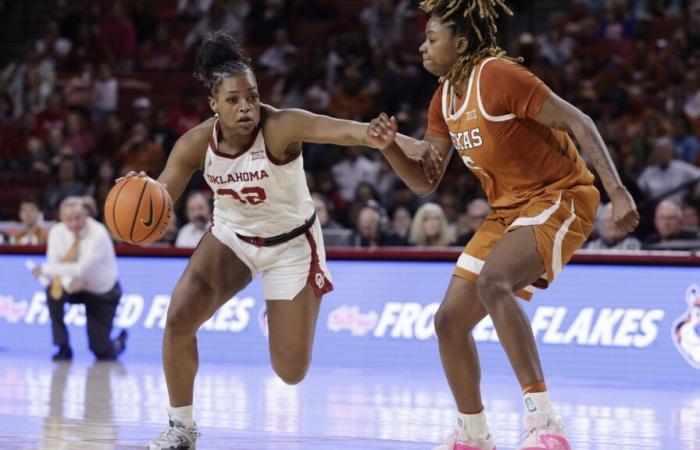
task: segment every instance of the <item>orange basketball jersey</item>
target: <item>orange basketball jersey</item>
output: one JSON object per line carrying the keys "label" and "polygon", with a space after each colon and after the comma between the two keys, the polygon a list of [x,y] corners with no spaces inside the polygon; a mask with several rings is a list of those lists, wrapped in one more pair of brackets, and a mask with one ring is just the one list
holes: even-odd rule
{"label": "orange basketball jersey", "polygon": [[594,179],[567,133],[544,126],[534,120],[550,94],[549,88],[523,66],[505,59],[487,58],[475,66],[469,78],[467,90],[462,98],[457,97],[449,81],[444,81],[434,95],[430,105],[427,135],[450,139],[466,165],[479,179],[487,195],[489,204],[495,208],[517,208],[533,198],[559,190],[593,184]]}

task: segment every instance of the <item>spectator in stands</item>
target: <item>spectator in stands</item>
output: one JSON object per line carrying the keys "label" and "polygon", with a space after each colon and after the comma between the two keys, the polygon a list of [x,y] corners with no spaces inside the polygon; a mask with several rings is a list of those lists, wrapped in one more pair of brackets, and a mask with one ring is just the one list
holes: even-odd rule
{"label": "spectator in stands", "polygon": [[370,44],[374,47],[378,47],[382,46],[388,48],[399,42],[402,37],[402,32],[404,21],[408,15],[409,2],[406,0],[372,0],[371,4],[361,11],[360,16],[360,20],[367,30],[367,36]]}
{"label": "spectator in stands", "polygon": [[145,124],[146,128],[150,128],[153,123],[154,119],[154,115],[153,106],[151,101],[148,97],[144,96],[140,96],[133,100],[132,105],[132,122],[139,122]]}
{"label": "spectator in stands", "polygon": [[149,131],[145,123],[137,122],[132,127],[131,133],[127,139],[123,144],[115,158],[115,162],[121,166],[121,173],[125,173],[136,168],[144,171],[152,176],[156,176],[162,168],[165,156],[164,150],[157,144],[152,139],[149,135]]}
{"label": "spectator in stands", "polygon": [[164,109],[157,109],[155,116],[155,124],[151,130],[154,142],[164,149],[165,152],[169,154],[173,147],[179,136],[170,126],[169,123],[168,111]]}
{"label": "spectator in stands", "polygon": [[104,225],[87,216],[86,210],[81,197],[69,197],[61,202],[60,213],[61,222],[52,227],[48,237],[47,262],[32,272],[37,277],[51,277],[47,292],[47,304],[52,322],[53,343],[59,347],[58,352],[53,356],[53,360],[71,360],[73,355],[64,321],[64,304],[85,304],[89,348],[98,360],[114,360],[126,349],[127,333],[124,329],[114,341],[110,339],[112,324],[122,293],[118,278],[118,273],[114,249],[109,233]]}
{"label": "spectator in stands", "polygon": [[102,211],[103,209],[106,198],[109,192],[114,185],[114,181],[117,177],[115,168],[110,160],[103,160],[97,167],[97,176],[88,188],[88,195],[92,196],[95,199],[98,211]]}
{"label": "spectator in stands", "polygon": [[75,74],[68,80],[64,88],[66,104],[73,109],[88,111],[92,110],[93,98],[95,92],[94,85],[95,80],[94,67],[92,63],[86,62],[81,65],[79,72]]}
{"label": "spectator in stands", "polygon": [[177,11],[178,15],[184,18],[189,19],[197,19],[208,12],[213,0],[177,0]]}
{"label": "spectator in stands", "polygon": [[408,241],[413,245],[424,247],[430,247],[443,248],[448,246],[454,241],[454,237],[450,233],[446,217],[443,210],[438,204],[432,203],[427,203],[419,207],[413,219]]}
{"label": "spectator in stands", "polygon": [[570,62],[574,41],[567,33],[566,28],[566,18],[564,14],[560,12],[550,14],[547,30],[537,37],[540,54],[554,67],[561,70]]}
{"label": "spectator in stands", "polygon": [[77,111],[69,112],[66,122],[65,144],[72,148],[76,154],[82,157],[88,154],[93,150],[95,143],[95,138],[88,126],[88,119],[79,112]]}
{"label": "spectator in stands", "polygon": [[53,86],[43,82],[38,70],[30,67],[26,72],[23,91],[19,99],[19,104],[14,104],[23,112],[30,112],[35,114],[41,112],[45,107],[46,100],[50,93]]}
{"label": "spectator in stands", "polygon": [[100,158],[102,160],[106,158],[112,159],[121,147],[122,143],[126,141],[126,136],[123,121],[117,113],[109,113],[106,117],[103,123],[103,130],[97,141],[95,152]]}
{"label": "spectator in stands", "polygon": [[99,120],[117,111],[119,92],[119,84],[118,80],[113,74],[111,66],[108,63],[104,62],[99,65],[97,77],[94,83],[93,101],[92,108],[94,116]]}
{"label": "spectator in stands", "polygon": [[325,197],[319,193],[312,193],[311,195],[314,205],[316,213],[317,219],[321,225],[322,229],[345,229],[344,227],[334,220],[333,220],[329,214],[328,208]]}
{"label": "spectator in stands", "polygon": [[391,224],[391,232],[395,234],[406,241],[408,241],[408,239],[412,221],[412,218],[410,210],[404,206],[400,206],[395,208],[392,215]]}
{"label": "spectator in stands", "polygon": [[153,38],[144,43],[139,50],[139,63],[142,68],[154,70],[173,70],[181,67],[184,59],[184,49],[182,43],[175,37],[170,34],[168,26],[164,23],[160,23],[157,27],[155,34]]}
{"label": "spectator in stands", "polygon": [[687,231],[682,229],[682,225],[683,213],[680,206],[673,201],[665,200],[658,204],[656,209],[654,222],[657,232],[646,238],[643,243],[643,248],[648,249],[661,249],[673,247],[672,242],[680,240],[694,240],[698,239],[698,233],[694,231]]}
{"label": "spectator in stands", "polygon": [[168,115],[168,124],[171,130],[173,130],[178,137],[182,135],[200,123],[205,115],[206,111],[202,104],[200,97],[196,91],[192,89],[187,89],[183,92],[179,104],[171,109]]}
{"label": "spectator in stands", "polygon": [[368,202],[372,201],[379,205],[381,204],[377,191],[372,184],[362,181],[356,187],[349,213],[351,222],[355,222],[360,211]]}
{"label": "spectator in stands", "polygon": [[684,230],[693,232],[700,233],[700,212],[697,206],[691,205],[685,205],[682,210],[683,211],[682,228]]}
{"label": "spectator in stands", "polygon": [[58,89],[49,95],[46,100],[46,109],[36,115],[37,128],[37,132],[39,136],[45,139],[47,138],[52,130],[56,130],[63,131],[65,127],[65,123],[68,115],[68,111],[65,106],[65,100],[63,95]]}
{"label": "spectator in stands", "polygon": [[290,57],[294,57],[297,52],[297,48],[290,43],[289,36],[286,30],[282,29],[275,30],[275,39],[273,45],[265,50],[258,59],[257,63],[264,68],[272,75],[284,75],[288,74],[291,68],[288,64]]}
{"label": "spectator in stands", "polygon": [[[249,2],[242,0],[236,1],[233,6],[229,6],[225,0],[213,0],[207,13],[202,16],[186,37],[184,43],[185,49],[190,49],[196,46],[208,33],[218,30],[229,32],[236,37],[239,42],[245,42],[245,32],[244,21],[250,10]],[[274,27],[263,31],[263,34],[268,35]]]}
{"label": "spectator in stands", "polygon": [[586,249],[595,250],[637,250],[641,249],[641,242],[636,238],[621,231],[616,227],[612,217],[612,205],[609,203],[602,206],[599,217],[599,238],[590,242],[586,245]]}
{"label": "spectator in stands", "polygon": [[486,201],[480,198],[478,198],[473,200],[468,204],[466,213],[459,215],[457,223],[457,237],[455,245],[460,246],[465,246],[471,239],[475,233],[481,226],[488,215],[492,210]]}
{"label": "spectator in stands", "polygon": [[698,151],[700,148],[700,142],[697,137],[693,135],[688,118],[682,115],[678,115],[673,118],[673,142],[676,156],[681,160],[694,165],[698,160]]}
{"label": "spectator in stands", "polygon": [[35,136],[28,139],[26,154],[13,158],[11,167],[16,170],[20,170],[26,172],[32,172],[36,174],[40,174],[47,175],[51,173],[51,165],[50,156],[47,152],[46,147],[43,141]]}
{"label": "spectator in stands", "polygon": [[186,203],[186,214],[188,221],[179,231],[175,243],[175,247],[195,248],[201,239],[208,231],[211,223],[211,209],[209,200],[200,192],[194,192],[188,196]]}
{"label": "spectator in stands", "polygon": [[36,46],[30,45],[25,52],[23,60],[9,63],[4,69],[0,75],[7,87],[7,90],[13,100],[14,110],[15,117],[20,117],[24,111],[22,99],[25,92],[25,82],[28,71],[34,71],[39,78],[38,84],[45,87],[39,89],[42,92],[51,91],[55,84],[56,76],[54,64],[47,59],[41,58],[35,47]]}
{"label": "spectator in stands", "polygon": [[441,207],[446,219],[449,232],[453,239],[457,237],[456,230],[456,223],[459,212],[457,195],[452,192],[442,192],[437,199],[437,204]]}
{"label": "spectator in stands", "polygon": [[35,245],[42,246],[47,244],[48,231],[42,226],[43,218],[39,203],[36,199],[30,197],[23,199],[20,203],[19,217],[22,227],[17,232],[10,235],[9,243],[13,245]]}
{"label": "spectator in stands", "polygon": [[379,172],[381,167],[378,162],[365,156],[362,148],[352,147],[347,149],[347,157],[334,166],[332,170],[335,181],[339,187],[341,196],[347,201],[352,201],[357,187],[361,182],[365,182],[373,186],[377,184]]}
{"label": "spectator in stands", "polygon": [[[76,28],[77,33],[77,37],[73,44],[71,52],[66,61],[65,66],[73,70],[77,69],[86,62],[90,62],[94,64],[100,62],[104,53],[103,49],[102,40],[100,36],[100,27],[92,23],[87,19]],[[100,8],[99,2],[92,2],[90,6],[93,8]]]}
{"label": "spectator in stands", "polygon": [[289,25],[287,13],[288,9],[286,0],[258,0],[254,2],[250,12],[251,31],[250,36],[251,43],[258,45],[270,45],[273,41],[273,35],[270,31],[282,28]]}
{"label": "spectator in stands", "polygon": [[375,107],[375,96],[370,87],[363,84],[361,73],[358,67],[351,65],[347,65],[344,69],[343,73],[331,95],[331,101],[329,107],[329,112],[334,116],[345,119],[361,121],[373,114]]}
{"label": "spectator in stands", "polygon": [[7,124],[3,129],[2,140],[0,141],[1,149],[0,157],[7,160],[11,167],[15,168],[14,160],[27,154],[30,140],[37,136],[37,123],[35,114],[28,112],[22,116],[21,120]]}
{"label": "spectator in stands", "polygon": [[[682,204],[683,198],[694,185],[693,181],[700,181],[700,169],[686,162],[674,159],[674,152],[673,141],[668,137],[663,137],[655,140],[652,158],[652,164],[643,171],[637,182],[641,190],[651,199],[658,199],[662,196],[678,205]],[[679,189],[668,196],[664,196],[675,189]]]}
{"label": "spectator in stands", "polygon": [[353,239],[354,246],[365,247],[372,249],[384,246],[402,246],[406,245],[406,241],[397,235],[383,229],[383,224],[386,220],[386,214],[381,206],[374,201],[371,201],[360,210],[357,221],[356,233]]}
{"label": "spectator in stands", "polygon": [[60,202],[65,198],[72,196],[81,196],[85,194],[86,190],[85,185],[79,179],[77,162],[74,158],[66,157],[62,157],[59,162],[56,169],[56,179],[50,184],[45,193],[45,198],[44,211],[49,214],[53,215]]}
{"label": "spectator in stands", "polygon": [[101,37],[103,44],[108,51],[108,55],[110,62],[114,63],[117,72],[128,72],[132,70],[136,49],[136,32],[132,20],[128,17],[124,3],[120,1],[116,1],[112,5],[110,17],[101,24]]}
{"label": "spectator in stands", "polygon": [[46,26],[44,37],[36,42],[36,48],[40,56],[40,57],[50,59],[56,61],[63,61],[69,54],[72,46],[71,41],[63,37],[61,37],[59,24],[53,20],[49,20]]}
{"label": "spectator in stands", "polygon": [[321,193],[312,193],[311,195],[314,205],[317,219],[321,226],[325,245],[330,247],[333,246],[346,246],[350,244],[350,240],[351,232],[340,224],[331,218],[325,198]]}

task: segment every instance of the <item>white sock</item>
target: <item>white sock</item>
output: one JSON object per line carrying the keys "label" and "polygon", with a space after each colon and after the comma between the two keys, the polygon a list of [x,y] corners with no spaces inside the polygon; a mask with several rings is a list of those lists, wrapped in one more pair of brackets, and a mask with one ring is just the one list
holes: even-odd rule
{"label": "white sock", "polygon": [[486,418],[485,410],[483,410],[479,413],[475,414],[464,414],[458,411],[457,422],[459,428],[467,433],[470,437],[486,439],[490,434]]}
{"label": "white sock", "polygon": [[182,423],[186,428],[190,428],[194,427],[193,410],[193,405],[190,405],[182,407],[169,407],[169,412],[171,417]]}
{"label": "white sock", "polygon": [[549,398],[548,391],[543,391],[545,392],[530,393],[523,395],[524,407],[524,414],[543,413],[554,414],[554,410]]}

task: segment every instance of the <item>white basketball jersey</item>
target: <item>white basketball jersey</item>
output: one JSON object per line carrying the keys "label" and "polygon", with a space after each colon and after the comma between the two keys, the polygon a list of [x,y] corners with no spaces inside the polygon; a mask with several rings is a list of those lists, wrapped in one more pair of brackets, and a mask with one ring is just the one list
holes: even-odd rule
{"label": "white basketball jersey", "polygon": [[238,154],[232,155],[219,152],[218,137],[219,124],[217,117],[205,159],[204,174],[206,181],[214,193],[214,224],[230,226],[236,233],[249,236],[270,237],[288,232],[306,222],[314,213],[314,208],[307,184],[301,155],[285,163],[276,160],[266,148],[261,126],[249,148],[241,150]]}

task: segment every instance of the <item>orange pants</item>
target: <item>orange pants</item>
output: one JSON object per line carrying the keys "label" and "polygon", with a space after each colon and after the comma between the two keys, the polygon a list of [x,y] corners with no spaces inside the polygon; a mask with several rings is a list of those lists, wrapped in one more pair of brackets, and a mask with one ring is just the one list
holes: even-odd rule
{"label": "orange pants", "polygon": [[544,287],[553,282],[576,250],[581,247],[592,230],[600,196],[596,188],[592,186],[579,186],[571,189],[559,190],[535,197],[522,207],[518,208],[493,210],[466,246],[457,263],[454,275],[470,281],[476,282],[485,262],[491,251],[505,234],[520,227],[530,226],[534,228],[537,249],[543,261],[546,271],[538,281],[515,293],[527,301],[533,296],[535,286]]}

